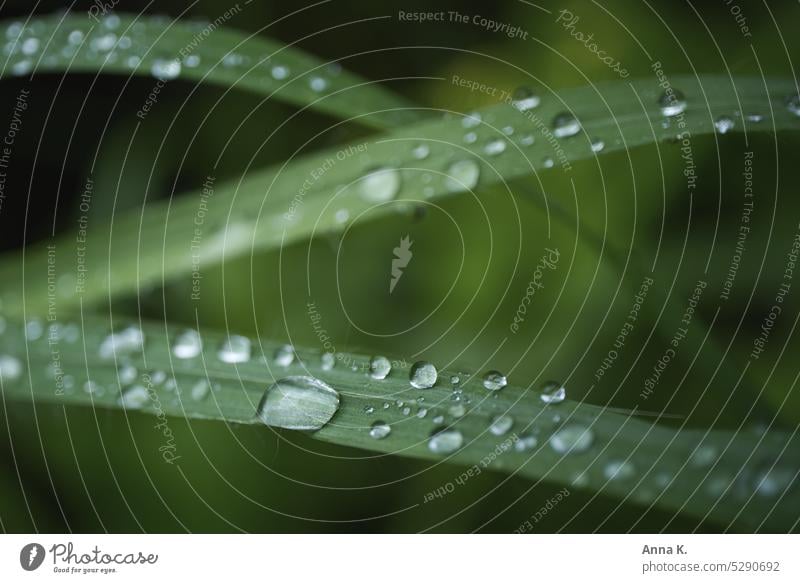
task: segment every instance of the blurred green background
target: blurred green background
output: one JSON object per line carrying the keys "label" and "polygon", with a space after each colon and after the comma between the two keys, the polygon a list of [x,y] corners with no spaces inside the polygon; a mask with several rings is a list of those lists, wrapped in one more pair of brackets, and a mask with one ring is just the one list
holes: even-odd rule
{"label": "blurred green background", "polygon": [[[523,386],[550,378],[565,380],[571,399],[631,409],[637,402],[642,378],[663,351],[663,342],[651,341],[639,362],[633,362],[654,324],[640,325],[613,370],[599,384],[592,377],[615,338],[639,283],[636,277],[623,277],[595,243],[548,219],[539,203],[544,192],[635,260],[648,266],[657,255],[657,287],[687,297],[700,276],[708,280],[707,302],[700,302],[700,318],[711,323],[719,304],[716,299],[736,243],[746,149],[754,152],[755,221],[730,301],[722,305],[711,334],[729,352],[728,367],[748,354],[771,303],[799,220],[797,134],[739,134],[694,139],[700,182],[693,200],[687,199],[679,149],[664,143],[574,164],[573,185],[558,171],[411,212],[355,223],[345,236],[324,237],[204,271],[201,326],[260,334],[312,347],[319,344],[306,314],[306,262],[310,260],[312,294],[338,349],[379,353],[409,362],[421,358],[464,371],[498,369]],[[422,504],[423,496],[461,473],[461,468],[334,447],[297,434],[265,432],[263,428],[173,419],[172,427],[183,456],[179,468],[162,463],[152,416],[38,405],[2,404],[0,515],[3,531],[511,532],[562,488],[487,472],[433,504]],[[374,80],[429,108],[463,112],[492,103],[492,98],[453,86],[452,74],[511,90],[528,80],[523,70],[540,80],[540,93],[619,77],[555,22],[558,9],[580,16],[577,29],[593,33],[601,47],[624,63],[632,78],[653,76],[641,44],[671,74],[791,75],[798,38],[789,24],[800,21],[800,5],[742,6],[753,38],[745,40],[726,3],[563,2],[548,14],[524,2],[365,2],[334,0],[281,20],[265,33]],[[291,107],[233,91],[175,81],[167,85],[127,151],[137,120],[134,116],[153,84],[146,78],[39,75],[5,190],[12,192],[0,215],[0,244],[3,252],[49,237],[54,220],[57,233],[74,229],[78,197],[90,167],[94,167],[95,192],[113,191],[119,182],[117,213],[143,205],[143,177],[151,175],[149,200],[199,187],[221,153],[218,180],[239,177],[253,156],[257,168],[284,160],[307,140],[309,152],[369,133],[355,124],[313,138],[333,121],[315,113],[296,117],[266,143],[266,136],[293,111]],[[678,389],[660,391],[646,407],[686,417],[687,425],[738,428],[751,404],[760,416],[745,421],[796,427],[800,400],[792,389],[800,365],[792,356],[799,345],[792,335],[798,303],[792,298],[770,338],[771,350],[747,372],[759,394],[716,383],[701,397],[707,378],[688,378]],[[718,530],[716,526],[576,490],[535,527],[535,531]],[[140,290],[140,298],[119,298],[115,312],[193,324],[195,306],[186,301],[191,280],[174,281],[162,288]],[[530,32],[527,42],[470,25],[399,23],[397,11],[454,10],[512,23]],[[557,247],[563,260],[537,296],[523,332],[498,345],[545,247]],[[228,25],[252,32],[306,4],[253,1]],[[414,259],[393,295],[387,292],[392,251],[404,235],[414,240]],[[223,2],[197,1],[183,15],[213,20],[228,8]],[[184,6],[149,6],[146,2],[125,2],[118,9],[179,15]],[[0,106],[8,117],[23,81],[4,80]],[[111,207],[98,196],[89,223],[107,229]],[[677,387],[693,354],[671,368],[661,387]],[[29,2],[4,3],[3,19],[29,14]],[[34,11],[46,14],[64,3],[38,2]],[[437,311],[414,331],[395,335]],[[336,25],[388,15],[352,26]],[[91,3],[76,3],[73,10],[86,10]]]}

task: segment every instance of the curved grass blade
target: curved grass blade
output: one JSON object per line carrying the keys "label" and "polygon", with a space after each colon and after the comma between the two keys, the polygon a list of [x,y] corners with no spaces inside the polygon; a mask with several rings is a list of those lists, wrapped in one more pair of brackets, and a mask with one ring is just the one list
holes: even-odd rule
{"label": "curved grass blade", "polygon": [[251,92],[322,112],[339,119],[353,119],[360,123],[381,129],[399,126],[419,119],[419,113],[409,109],[410,103],[382,87],[341,69],[339,62],[327,63],[290,45],[225,28],[225,22],[242,10],[232,9],[212,22],[173,20],[163,17],[114,13],[95,20],[84,13],[56,14],[24,21],[16,20],[0,22],[0,35],[7,39],[10,50],[0,70],[0,78],[43,73],[83,73],[149,76],[161,84],[180,79]]}
{"label": "curved grass blade", "polygon": [[[266,388],[279,379],[299,375],[320,379],[338,391],[339,405],[332,419],[312,435],[318,439],[377,452],[461,464],[473,472],[491,470],[543,480],[687,514],[731,528],[789,530],[800,508],[794,480],[800,468],[800,448],[795,434],[685,430],[656,424],[579,402],[543,403],[537,390],[509,385],[498,391],[487,390],[481,378],[461,375],[458,385],[460,400],[454,401],[450,373],[440,370],[435,386],[422,391],[409,385],[410,365],[396,361],[385,380],[376,380],[370,376],[368,356],[341,352],[324,357],[317,351],[289,347],[267,340],[250,340],[251,353],[233,350],[243,358],[219,357],[226,336],[214,333],[191,334],[178,341],[184,331],[154,323],[118,327],[112,344],[106,322],[92,317],[73,323],[10,323],[0,339],[0,370],[4,400],[124,409],[133,412],[259,425],[257,410]],[[442,429],[459,439],[442,440]]]}

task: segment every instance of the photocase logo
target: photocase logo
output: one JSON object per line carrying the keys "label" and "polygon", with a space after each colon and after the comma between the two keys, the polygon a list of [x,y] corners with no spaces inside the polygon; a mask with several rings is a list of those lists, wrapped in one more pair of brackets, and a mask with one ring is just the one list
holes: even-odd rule
{"label": "photocase logo", "polygon": [[390,284],[389,290],[391,294],[403,274],[403,270],[409,263],[413,256],[413,254],[410,249],[413,243],[407,234],[405,237],[401,238],[399,246],[393,249],[394,257],[392,261],[392,266]]}
{"label": "photocase logo", "polygon": [[23,569],[27,571],[33,571],[40,567],[45,558],[45,550],[43,546],[37,543],[29,543],[23,547],[20,553],[20,563]]}

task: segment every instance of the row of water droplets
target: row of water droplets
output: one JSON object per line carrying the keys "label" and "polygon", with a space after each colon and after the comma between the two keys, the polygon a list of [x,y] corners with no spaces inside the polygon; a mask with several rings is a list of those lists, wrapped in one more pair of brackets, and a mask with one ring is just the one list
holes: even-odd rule
{"label": "row of water droplets", "polygon": [[[212,23],[197,21],[184,21],[176,25],[169,18],[156,16],[140,19],[132,24],[111,12],[97,22],[87,18],[66,18],[55,31],[47,20],[39,19],[26,24],[15,22],[5,26],[3,52],[7,60],[10,73],[17,76],[28,75],[40,60],[44,67],[65,65],[75,59],[77,64],[82,60],[110,65],[120,65],[132,71],[139,70],[146,58],[149,74],[162,81],[177,79],[185,69],[197,69],[205,62],[208,68],[214,67],[238,76],[249,72],[255,66],[254,75],[259,76],[266,82],[283,84],[292,81],[294,74],[288,62],[274,62],[270,59],[255,59],[245,54],[230,52],[221,57],[208,51],[202,42],[189,44],[195,35],[202,35],[213,29]],[[342,69],[336,62],[324,67],[324,72],[304,76],[304,83],[308,91],[321,94],[330,90],[332,82]],[[187,43],[173,54],[162,52],[153,54],[153,43],[169,25],[173,31],[185,29],[189,34],[184,37]]]}

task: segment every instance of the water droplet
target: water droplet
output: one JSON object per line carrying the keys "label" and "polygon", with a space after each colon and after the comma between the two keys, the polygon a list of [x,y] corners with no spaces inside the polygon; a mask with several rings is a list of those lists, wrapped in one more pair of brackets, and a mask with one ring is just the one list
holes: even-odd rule
{"label": "water droplet", "polygon": [[422,361],[418,361],[411,367],[410,374],[410,383],[414,388],[421,389],[427,389],[434,386],[438,378],[438,373],[434,365],[428,362]]}
{"label": "water droplet", "polygon": [[503,138],[498,138],[492,140],[485,145],[483,150],[486,155],[493,156],[498,155],[506,150],[506,142]]}
{"label": "water droplet", "polygon": [[512,427],[514,422],[512,417],[507,415],[499,415],[493,419],[489,429],[492,434],[498,436],[505,435]]}
{"label": "water droplet", "polygon": [[276,349],[273,358],[274,362],[277,366],[286,367],[292,364],[295,359],[295,353],[294,348],[290,345],[286,344],[281,346]]}
{"label": "water droplet", "polygon": [[206,379],[201,379],[196,382],[192,387],[190,393],[193,400],[198,402],[204,400],[208,395],[210,391],[210,385]]}
{"label": "water droplet", "polygon": [[383,380],[388,376],[392,369],[391,363],[385,356],[376,356],[371,359],[369,367],[369,374],[371,378],[378,380]]}
{"label": "water droplet", "polygon": [[452,375],[450,378],[450,383],[457,386],[460,382],[460,377],[457,375]]}
{"label": "water droplet", "polygon": [[774,466],[770,467],[766,467],[757,473],[755,480],[755,490],[757,494],[764,496],[776,496],[781,494],[796,480],[796,471],[785,467]]}
{"label": "water droplet", "polygon": [[752,113],[753,114],[749,114],[745,115],[745,119],[749,122],[756,123],[760,123],[764,120],[764,116],[760,114]]}
{"label": "water droplet", "polygon": [[181,70],[181,63],[176,59],[155,59],[151,68],[151,74],[158,79],[163,81],[177,78],[180,74]]}
{"label": "water droplet", "polygon": [[510,126],[505,126],[502,128],[502,132],[507,136],[511,136],[514,134],[514,130],[513,126],[508,125]]}
{"label": "water droplet", "polygon": [[418,144],[412,151],[412,156],[416,159],[421,160],[427,158],[430,152],[430,147],[426,144]]}
{"label": "water droplet", "polygon": [[531,134],[525,134],[519,137],[519,144],[523,146],[529,146],[535,143],[535,137]]}
{"label": "water droplet", "polygon": [[615,460],[609,462],[604,468],[603,473],[606,478],[610,480],[625,480],[634,477],[635,473],[635,468],[630,462],[622,460]]}
{"label": "water droplet", "polygon": [[102,342],[99,349],[99,354],[101,358],[106,359],[115,358],[137,352],[142,350],[144,345],[144,335],[141,329],[135,326],[129,326],[118,332],[109,334]]}
{"label": "water droplet", "polygon": [[112,33],[109,33],[93,39],[90,43],[91,48],[97,51],[102,52],[107,52],[113,49],[113,48],[116,43],[117,39],[116,35]]}
{"label": "water droplet", "polygon": [[466,408],[463,403],[458,403],[449,407],[448,411],[451,416],[455,418],[459,418],[463,417],[466,413]]}
{"label": "water droplet", "polygon": [[503,374],[497,371],[488,371],[483,378],[483,385],[487,390],[494,391],[498,391],[504,388],[507,384],[507,379]]}
{"label": "water droplet", "polygon": [[566,397],[566,389],[559,383],[555,381],[548,381],[543,384],[540,397],[541,401],[547,404],[554,404],[563,402]]}
{"label": "water droplet", "polygon": [[155,370],[157,371],[153,371],[150,377],[152,384],[156,385],[160,385],[165,382],[167,377],[166,372],[159,370]]}
{"label": "water droplet", "polygon": [[129,364],[125,364],[119,368],[118,373],[118,379],[121,385],[124,385],[132,383],[137,379],[138,373],[137,369],[133,366]]}
{"label": "water droplet", "polygon": [[786,106],[788,111],[794,115],[800,117],[800,94],[794,94],[787,97],[786,102]]}
{"label": "water droplet", "polygon": [[463,137],[463,139],[464,143],[468,144],[472,144],[476,142],[478,138],[477,134],[474,132],[467,132]]}
{"label": "water droplet", "polygon": [[387,437],[391,432],[391,427],[386,423],[382,421],[376,421],[371,427],[369,433],[370,437],[377,439],[383,439]]}
{"label": "water droplet", "polygon": [[290,72],[288,68],[282,65],[279,65],[272,67],[271,72],[272,77],[277,80],[284,80],[289,76]]}
{"label": "water droplet", "polygon": [[664,91],[658,99],[658,105],[662,115],[669,117],[677,116],[685,111],[687,107],[687,102],[682,92],[676,89],[672,91]]}
{"label": "water droplet", "polygon": [[339,394],[323,381],[307,376],[292,376],[279,380],[267,389],[258,407],[258,417],[265,425],[300,430],[319,430],[327,424],[339,408]]}
{"label": "water droplet", "polygon": [[183,61],[186,66],[190,68],[195,68],[200,65],[201,58],[197,55],[188,55]]}
{"label": "water droplet", "polygon": [[521,111],[526,111],[537,107],[541,101],[540,97],[530,88],[526,86],[522,86],[513,91],[512,98],[512,105]]}
{"label": "water droplet", "polygon": [[411,412],[411,408],[407,406],[401,410],[401,412],[404,416],[408,416]]}
{"label": "water droplet", "polygon": [[321,355],[321,366],[322,370],[326,371],[333,370],[336,361],[334,353],[326,352]]}
{"label": "water droplet", "polygon": [[594,152],[600,152],[605,148],[605,144],[603,140],[599,139],[594,139],[591,143],[591,150]]}
{"label": "water droplet", "polygon": [[703,444],[696,448],[692,454],[690,460],[691,464],[697,467],[705,467],[710,465],[717,458],[717,449],[715,446],[708,444]]}
{"label": "water droplet", "polygon": [[23,368],[21,361],[15,357],[10,355],[0,355],[0,377],[5,382],[14,382],[22,376]]}
{"label": "water droplet", "polygon": [[223,342],[217,353],[218,358],[223,362],[232,364],[246,362],[250,360],[251,356],[251,343],[249,339],[245,337],[237,335],[231,335]]}
{"label": "water droplet", "polygon": [[97,396],[101,396],[104,392],[103,386],[89,379],[83,386],[84,392],[90,395]]}
{"label": "water droplet", "polygon": [[173,355],[179,359],[188,359],[197,357],[200,353],[202,349],[202,340],[199,333],[193,329],[187,329],[178,334],[174,342],[172,349]]}
{"label": "water droplet", "polygon": [[328,84],[327,80],[321,77],[316,76],[309,79],[309,87],[314,91],[319,93],[323,91],[327,88]]}
{"label": "water droplet", "polygon": [[726,134],[734,128],[735,124],[734,120],[727,116],[720,116],[714,123],[716,130],[720,134]]}
{"label": "water droplet", "polygon": [[73,30],[68,34],[67,40],[70,45],[80,45],[84,39],[84,35],[82,31],[78,30]]}
{"label": "water droplet", "polygon": [[520,439],[515,442],[514,447],[517,452],[524,452],[530,450],[534,448],[538,445],[538,439],[533,435],[528,435],[518,438]]}
{"label": "water droplet", "polygon": [[44,328],[43,324],[40,320],[36,319],[32,319],[27,321],[25,327],[26,340],[31,341],[35,341],[39,339],[43,336],[44,332]]}
{"label": "water droplet", "polygon": [[460,431],[453,429],[442,429],[434,432],[430,437],[428,443],[428,449],[432,452],[438,454],[449,454],[454,452],[463,446],[463,437]]}
{"label": "water droplet", "polygon": [[587,451],[593,443],[594,439],[594,435],[590,428],[584,426],[579,424],[569,424],[559,429],[551,436],[549,441],[551,446],[555,452],[560,454],[575,453],[581,453]]}
{"label": "water droplet", "polygon": [[567,112],[563,112],[556,115],[553,121],[553,135],[558,138],[570,137],[576,135],[581,129],[580,123],[573,114]]}
{"label": "water droplet", "polygon": [[38,50],[40,45],[39,39],[34,37],[30,37],[23,42],[21,46],[21,52],[26,55],[30,56],[35,54]]}
{"label": "water droplet", "polygon": [[477,127],[481,122],[482,118],[480,112],[472,112],[463,117],[461,123],[462,127],[466,128],[470,128]]}
{"label": "water droplet", "polygon": [[439,425],[444,423],[444,419],[445,420],[443,415],[438,415],[432,419],[433,423]]}
{"label": "water droplet", "polygon": [[117,402],[127,409],[142,409],[150,400],[150,395],[148,390],[143,386],[139,385],[135,385],[123,390]]}
{"label": "water droplet", "polygon": [[428,412],[428,410],[424,408],[420,408],[416,415],[416,416],[421,419],[426,417]]}
{"label": "water droplet", "polygon": [[480,172],[478,164],[475,161],[468,159],[453,162],[447,169],[446,187],[449,192],[457,192],[473,189],[477,184]]}
{"label": "water droplet", "polygon": [[392,168],[379,168],[368,173],[360,183],[360,191],[363,198],[368,201],[373,202],[383,202],[391,200],[397,193],[400,188],[400,175],[398,171]]}
{"label": "water droplet", "polygon": [[550,168],[554,167],[554,163],[553,159],[549,157],[545,157],[542,162],[544,168]]}

